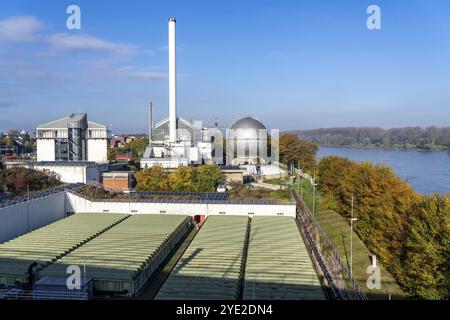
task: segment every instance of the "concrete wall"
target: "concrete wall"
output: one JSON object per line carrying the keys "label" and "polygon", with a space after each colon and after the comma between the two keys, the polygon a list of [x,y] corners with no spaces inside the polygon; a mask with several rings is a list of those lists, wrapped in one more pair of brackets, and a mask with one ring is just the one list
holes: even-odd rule
{"label": "concrete wall", "polygon": [[70,192],[66,193],[68,198],[66,210],[74,212],[106,212],[115,213],[138,214],[157,214],[164,213],[171,214],[200,215],[246,215],[253,214],[259,216],[271,216],[282,215],[295,217],[296,213],[296,209],[295,205],[276,205],[236,204],[219,204],[187,203],[162,203],[140,202],[110,202],[92,201],[85,199]]}
{"label": "concrete wall", "polygon": [[48,166],[32,165],[28,165],[29,168],[35,170],[55,173],[62,182],[67,183],[77,183],[79,182],[86,183],[86,166],[53,166],[55,165]]}
{"label": "concrete wall", "polygon": [[100,182],[100,172],[98,166],[94,166],[74,165],[69,166],[67,165],[42,165],[30,163],[25,165],[27,168],[39,171],[47,172],[51,172],[57,175],[59,180],[65,183],[86,183],[91,181]]}
{"label": "concrete wall", "polygon": [[65,208],[66,196],[64,192],[55,194],[8,207],[0,208],[0,243],[4,242],[36,229],[42,227],[65,217],[66,213]]}
{"label": "concrete wall", "polygon": [[53,139],[37,139],[37,161],[55,161],[55,140]]}
{"label": "concrete wall", "polygon": [[107,139],[88,139],[87,142],[87,160],[90,161],[101,163],[106,163],[107,161]]}

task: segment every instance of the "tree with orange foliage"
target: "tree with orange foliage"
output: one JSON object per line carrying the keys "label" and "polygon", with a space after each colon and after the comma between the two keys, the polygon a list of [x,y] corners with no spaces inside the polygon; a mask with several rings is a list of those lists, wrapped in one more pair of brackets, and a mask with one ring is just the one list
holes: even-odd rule
{"label": "tree with orange foliage", "polygon": [[318,148],[317,144],[310,141],[304,140],[300,140],[297,135],[293,134],[286,134],[288,133],[280,135],[279,142],[280,162],[286,164],[288,167],[292,162],[296,168],[300,162],[300,166],[304,172],[312,172],[316,167],[316,155]]}

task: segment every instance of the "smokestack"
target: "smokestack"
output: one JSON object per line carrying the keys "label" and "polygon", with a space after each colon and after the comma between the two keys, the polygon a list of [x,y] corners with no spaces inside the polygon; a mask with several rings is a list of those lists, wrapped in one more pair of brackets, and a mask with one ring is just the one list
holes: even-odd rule
{"label": "smokestack", "polygon": [[152,118],[152,103],[150,100],[149,105],[149,147],[151,147],[152,141],[152,129],[153,125]]}
{"label": "smokestack", "polygon": [[169,17],[169,36],[168,40],[169,58],[169,122],[170,142],[177,142],[177,132],[176,134],[177,126],[177,121],[176,94],[176,21],[174,17]]}

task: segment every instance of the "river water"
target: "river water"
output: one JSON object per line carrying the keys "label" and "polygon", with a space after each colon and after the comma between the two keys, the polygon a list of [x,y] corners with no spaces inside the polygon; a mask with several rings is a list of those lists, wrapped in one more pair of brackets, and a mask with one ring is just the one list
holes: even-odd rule
{"label": "river water", "polygon": [[328,147],[320,146],[318,153],[319,159],[325,156],[336,156],[345,157],[358,162],[367,161],[388,165],[395,170],[396,174],[405,180],[418,192],[424,194],[431,194],[435,192],[444,193],[450,193],[450,152],[402,151],[404,150],[390,150],[362,148],[332,147]]}

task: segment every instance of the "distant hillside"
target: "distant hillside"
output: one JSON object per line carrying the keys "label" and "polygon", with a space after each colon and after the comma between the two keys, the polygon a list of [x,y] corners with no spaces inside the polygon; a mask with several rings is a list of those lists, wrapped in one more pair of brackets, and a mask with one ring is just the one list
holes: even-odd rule
{"label": "distant hillside", "polygon": [[368,147],[391,148],[416,149],[427,150],[450,150],[450,127],[437,127],[433,126],[425,128],[417,127],[394,128],[386,130],[378,127],[352,127],[330,128],[325,128],[310,130],[300,130],[288,131],[297,135],[302,139],[309,140],[321,145],[338,146],[357,146]]}

